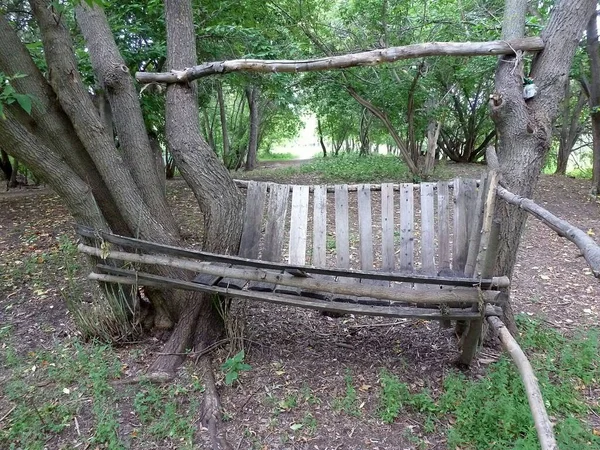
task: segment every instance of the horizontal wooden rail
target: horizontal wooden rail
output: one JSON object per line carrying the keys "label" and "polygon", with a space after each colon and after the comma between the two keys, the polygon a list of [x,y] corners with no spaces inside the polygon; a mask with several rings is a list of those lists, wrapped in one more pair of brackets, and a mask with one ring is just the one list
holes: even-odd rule
{"label": "horizontal wooden rail", "polygon": [[[376,306],[352,304],[310,299],[305,297],[282,294],[228,289],[214,286],[208,286],[145,273],[133,272],[128,276],[120,276],[95,273],[91,273],[88,278],[92,280],[115,283],[134,285],[140,285],[196,291],[250,300],[257,300],[272,303],[318,310],[323,310],[342,313],[405,318],[471,320],[480,318],[480,314],[468,309],[462,309],[449,308],[447,313],[434,309],[398,306]],[[501,315],[501,309],[497,307],[487,306],[486,315]]]}
{"label": "horizontal wooden rail", "polygon": [[511,285],[508,277],[495,277],[491,279],[478,279],[459,277],[443,277],[409,273],[365,271],[350,269],[327,268],[280,263],[250,259],[227,255],[220,255],[202,251],[186,249],[167,245],[153,243],[148,241],[101,232],[88,227],[76,226],[77,233],[84,237],[101,240],[120,246],[156,253],[207,262],[247,266],[259,269],[266,269],[320,275],[332,276],[346,278],[354,278],[400,282],[465,287],[479,286],[483,290],[505,288]]}
{"label": "horizontal wooden rail", "polygon": [[355,283],[334,283],[320,279],[299,277],[286,273],[271,272],[262,269],[225,267],[203,262],[190,261],[168,256],[143,255],[111,250],[106,251],[93,247],[79,244],[78,248],[80,252],[101,258],[146,264],[152,264],[188,270],[203,274],[272,284],[300,288],[310,291],[324,292],[335,294],[370,297],[404,303],[431,304],[442,304],[479,303],[480,299],[487,303],[494,303],[496,298],[501,297],[500,291],[484,291],[474,288],[470,289],[422,290],[406,291],[372,285],[366,285]]}

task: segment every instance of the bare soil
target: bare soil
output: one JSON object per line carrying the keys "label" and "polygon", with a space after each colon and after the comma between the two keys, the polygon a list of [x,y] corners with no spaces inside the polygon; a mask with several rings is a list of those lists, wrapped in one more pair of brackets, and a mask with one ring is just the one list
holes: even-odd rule
{"label": "bare soil", "polygon": [[[380,370],[386,367],[415,390],[427,387],[434,397],[440,391],[444,377],[456,368],[453,362],[458,355],[453,330],[440,330],[436,322],[357,317],[330,318],[315,312],[257,303],[245,305],[246,323],[243,335],[250,371],[241,374],[241,383],[234,388],[226,387],[221,376],[218,385],[228,421],[225,426],[229,440],[236,449],[446,449],[443,435],[426,434],[419,416],[407,413],[389,426],[378,419],[376,394]],[[66,283],[63,268],[45,265],[46,256],[57,250],[60,236],[74,237],[71,219],[55,194],[46,189],[0,192],[0,324],[12,324],[15,331],[11,341],[23,354],[76,333],[62,296]],[[530,219],[518,254],[518,265],[514,275],[512,297],[516,311],[534,316],[567,333],[576,326],[597,326],[600,318],[600,286],[574,245],[561,238],[534,219]],[[536,193],[536,202],[596,237],[600,232],[600,203],[588,195],[588,181],[543,175]],[[118,349],[126,375],[142,374],[160,348],[160,342],[150,335],[146,341]],[[193,236],[198,231],[199,213],[192,196],[180,180],[169,182],[170,200],[178,212],[183,228]],[[483,348],[467,375],[479,377],[500,352],[498,348]],[[120,435],[131,431],[133,418],[124,402]],[[342,407],[349,383],[356,389],[357,401],[350,409]],[[456,166],[461,176],[479,176],[482,166]],[[9,277],[16,264],[39,276]],[[216,369],[230,354],[223,348],[213,354]],[[130,448],[168,448],[158,443],[134,442]],[[66,429],[63,442],[77,440],[73,429]],[[198,432],[198,449],[206,442],[207,430]],[[0,416],[9,409],[8,403],[0,399]],[[194,374],[195,368],[190,362],[183,370]],[[59,443],[50,443],[48,448],[60,448]]]}

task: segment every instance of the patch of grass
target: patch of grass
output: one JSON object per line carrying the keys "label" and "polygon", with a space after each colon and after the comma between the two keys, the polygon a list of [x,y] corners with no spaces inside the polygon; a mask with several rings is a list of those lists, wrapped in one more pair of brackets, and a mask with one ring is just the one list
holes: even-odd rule
{"label": "patch of grass", "polygon": [[83,404],[91,400],[92,410],[93,430],[88,442],[114,449],[124,448],[117,434],[118,424],[114,392],[109,382],[121,374],[121,365],[110,347],[96,344],[84,345],[78,341],[71,341],[64,344],[52,347],[48,350],[31,351],[25,355],[7,354],[0,360],[1,365],[10,369],[8,379],[1,387],[0,393],[13,405],[13,409],[0,430],[0,448],[15,448],[40,449],[45,448],[48,440],[60,434],[66,428],[74,425],[79,410]]}
{"label": "patch of grass", "polygon": [[339,412],[343,412],[351,416],[360,417],[361,413],[357,391],[353,384],[353,379],[351,374],[348,370],[344,378],[345,384],[345,396],[334,399],[333,405],[333,409]]}
{"label": "patch of grass", "polygon": [[319,175],[326,182],[337,183],[341,182],[354,183],[359,183],[379,181],[389,181],[410,180],[410,175],[406,166],[397,157],[380,155],[360,156],[353,154],[345,154],[337,157],[321,158],[316,158],[311,163],[303,165],[296,169],[301,173],[313,173]]}
{"label": "patch of grass", "polygon": [[[458,373],[451,374],[445,379],[443,392],[435,401],[426,390],[414,394],[409,391],[408,386],[387,371],[382,371],[380,378],[379,417],[387,423],[394,421],[405,406],[424,415],[424,432],[435,432],[436,424],[449,422],[447,436],[449,448],[502,449],[506,448],[537,449],[539,444],[521,379],[512,362],[507,356],[502,356],[498,362],[491,365],[485,377],[480,380],[471,380]],[[576,449],[600,448],[600,437],[594,434],[585,424],[585,416],[590,408],[586,403],[582,393],[591,386],[597,386],[600,382],[600,349],[597,330],[581,332],[569,339],[542,324],[519,316],[520,345],[527,352],[539,382],[549,415],[556,421],[555,432],[560,448]]]}
{"label": "patch of grass", "polygon": [[267,161],[282,161],[293,160],[297,158],[293,153],[287,152],[285,153],[260,153],[258,156],[258,160],[262,162]]}
{"label": "patch of grass", "polygon": [[593,169],[592,167],[589,167],[585,168],[576,168],[568,172],[567,175],[574,178],[580,179],[584,179],[588,180],[592,179],[593,175]]}

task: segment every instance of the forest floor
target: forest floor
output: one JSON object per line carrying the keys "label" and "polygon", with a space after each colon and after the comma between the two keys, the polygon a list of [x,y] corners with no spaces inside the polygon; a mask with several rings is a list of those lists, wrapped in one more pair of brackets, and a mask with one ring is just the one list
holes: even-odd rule
{"label": "forest floor", "polygon": [[[147,336],[136,342],[116,347],[82,345],[65,301],[82,275],[73,262],[73,222],[56,195],[46,188],[14,190],[0,193],[0,448],[136,448],[205,448],[207,431],[199,426],[197,413],[202,395],[202,377],[192,360],[182,367],[178,382],[165,386],[116,384],[109,380],[142,374],[161,347],[160,336]],[[411,392],[427,392],[431,399],[439,399],[449,377],[462,376],[454,364],[458,352],[453,330],[440,330],[436,322],[354,317],[329,318],[316,312],[255,303],[234,308],[245,316],[237,333],[245,339],[245,360],[252,368],[240,374],[240,382],[226,387],[220,365],[234,354],[228,347],[219,348],[213,355],[228,437],[234,449],[443,449],[451,445],[446,432],[460,418],[449,414],[431,421],[426,402],[408,404],[407,396],[397,400],[407,407],[388,424],[382,412],[381,387],[400,383]],[[512,282],[512,299],[516,312],[535,319],[566,335],[600,324],[600,286],[574,245],[533,219],[529,220],[518,254],[518,263]],[[589,182],[565,177],[542,176],[534,199],[542,206],[596,237],[600,232],[600,203],[588,195]],[[195,235],[200,216],[192,195],[180,179],[168,183],[169,197],[184,229]],[[480,380],[501,355],[499,347],[484,347],[471,368],[463,374],[470,380]],[[599,380],[595,379],[585,387],[587,426],[600,430],[598,412]],[[447,166],[447,176],[479,176],[482,166]],[[286,179],[288,183],[319,182],[314,176],[300,173]],[[272,172],[260,170],[255,177],[270,178]],[[473,443],[451,448],[486,448]],[[504,448],[491,442],[488,448]]]}

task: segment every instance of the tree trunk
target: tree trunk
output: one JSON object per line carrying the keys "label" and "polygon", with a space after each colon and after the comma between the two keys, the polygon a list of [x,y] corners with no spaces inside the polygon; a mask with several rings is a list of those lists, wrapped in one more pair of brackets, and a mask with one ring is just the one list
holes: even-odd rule
{"label": "tree trunk", "polygon": [[7,188],[14,188],[18,186],[18,182],[17,177],[19,170],[19,161],[16,159],[14,159],[14,163],[12,168],[11,175],[9,179],[7,184]]}
{"label": "tree trunk", "polygon": [[317,118],[317,127],[319,138],[320,145],[323,153],[323,157],[326,158],[327,156],[327,149],[325,144],[324,139],[321,121],[320,118]]}
{"label": "tree trunk", "polygon": [[219,81],[216,85],[217,95],[217,100],[219,107],[220,118],[222,134],[222,159],[226,166],[230,166],[228,164],[230,157],[230,142],[228,130],[226,109],[223,94],[222,85]]}
{"label": "tree trunk", "polygon": [[255,86],[245,88],[245,92],[247,97],[249,109],[249,133],[248,150],[246,159],[245,170],[250,171],[254,170],[256,164],[258,148],[258,134],[260,122],[259,107],[258,103],[259,89]]}
{"label": "tree trunk", "polygon": [[0,170],[2,171],[3,179],[7,180],[7,181],[11,179],[11,177],[13,169],[8,155],[4,149],[0,149]]}
{"label": "tree trunk", "polygon": [[595,195],[600,194],[600,60],[597,23],[597,15],[595,10],[588,21],[587,30],[587,51],[590,63],[591,76],[591,80],[589,84],[589,99],[591,122],[593,141],[593,175],[591,192]]}
{"label": "tree trunk", "polygon": [[[499,167],[503,177],[503,183],[511,192],[531,198],[551,143],[553,122],[564,93],[564,84],[567,80],[574,53],[587,22],[597,2],[593,0],[571,0],[557,3],[542,36],[546,47],[533,61],[530,75],[539,86],[540,92],[532,99],[525,101],[523,97],[523,63],[520,55],[499,58],[495,79],[495,91],[490,100],[491,114],[496,125],[499,141],[498,153]],[[500,242],[494,275],[500,273],[511,277],[515,266],[518,247],[526,219],[526,213],[497,201],[496,215],[500,220]],[[505,41],[523,37],[527,0],[506,0],[502,37]],[[511,306],[505,308],[505,319],[510,332],[517,332]]]}
{"label": "tree trunk", "polygon": [[577,103],[571,111],[570,106],[570,82],[566,82],[565,97],[563,104],[563,111],[562,126],[559,139],[559,148],[557,158],[557,163],[556,174],[565,175],[567,169],[568,161],[577,140],[581,132],[581,128],[579,122],[583,108],[587,100],[583,88],[578,97]]}

